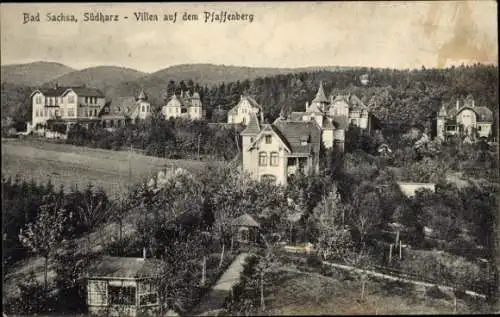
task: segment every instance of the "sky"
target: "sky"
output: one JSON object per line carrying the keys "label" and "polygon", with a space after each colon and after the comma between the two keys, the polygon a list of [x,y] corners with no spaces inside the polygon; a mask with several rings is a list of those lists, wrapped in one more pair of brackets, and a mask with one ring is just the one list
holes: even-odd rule
{"label": "sky", "polygon": [[[206,63],[256,67],[356,66],[400,68],[441,67],[478,62],[498,65],[497,5],[495,1],[479,1],[336,2],[220,3],[115,3],[111,4],[55,3],[0,4],[1,65],[23,63],[43,60],[59,62],[78,69],[103,65],[128,67],[147,72],[153,72],[169,66],[192,63]],[[229,13],[253,14],[253,21],[229,21],[225,23],[204,23],[204,11],[218,13],[225,10]],[[120,21],[104,23],[82,21],[85,13],[118,14]],[[45,22],[47,14],[74,14],[78,22]],[[137,22],[133,13],[145,11],[159,16],[159,22]],[[41,22],[24,23],[24,13],[39,14]],[[182,21],[181,17],[184,12],[199,15],[199,21]],[[177,12],[177,22],[163,21],[163,15]]]}

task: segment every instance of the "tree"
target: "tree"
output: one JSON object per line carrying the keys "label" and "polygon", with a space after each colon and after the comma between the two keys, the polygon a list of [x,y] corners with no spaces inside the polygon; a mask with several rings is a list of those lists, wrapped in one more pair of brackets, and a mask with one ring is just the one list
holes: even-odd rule
{"label": "tree", "polygon": [[352,272],[361,282],[361,301],[364,301],[364,297],[366,284],[368,280],[368,275],[366,270],[371,267],[372,260],[371,255],[366,251],[367,250],[363,248],[358,251],[352,249],[352,251],[346,254],[344,258],[345,262],[349,265],[353,267]]}
{"label": "tree", "polygon": [[255,277],[259,280],[260,296],[260,300],[261,310],[265,312],[265,301],[264,292],[265,276],[274,270],[278,264],[275,252],[276,251],[274,245],[265,250],[265,254],[260,257],[255,269]]}
{"label": "tree", "polygon": [[87,237],[88,247],[90,251],[91,243],[90,234],[97,226],[101,225],[105,221],[108,216],[107,210],[107,204],[108,202],[106,194],[102,190],[94,191],[91,184],[89,184],[86,190],[83,194],[82,204],[78,208],[78,212],[81,220],[85,225],[88,231]]}
{"label": "tree", "polygon": [[29,223],[24,230],[21,231],[19,238],[22,244],[33,252],[44,258],[44,289],[47,290],[47,278],[48,262],[49,258],[59,245],[63,238],[62,232],[63,233],[66,220],[66,210],[62,209],[58,201],[54,201],[53,197],[46,197],[46,203],[40,207],[41,211],[37,216],[34,223]]}

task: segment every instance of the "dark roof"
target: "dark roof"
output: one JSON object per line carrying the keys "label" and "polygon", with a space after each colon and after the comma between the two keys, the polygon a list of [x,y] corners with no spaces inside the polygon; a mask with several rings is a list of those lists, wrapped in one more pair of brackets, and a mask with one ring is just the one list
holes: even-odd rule
{"label": "dark roof", "polygon": [[37,90],[41,92],[46,96],[56,97],[61,96],[67,91],[71,89],[72,90],[79,96],[83,96],[98,97],[104,98],[104,96],[103,92],[98,89],[93,88],[79,87],[57,87],[55,88],[42,88]]}
{"label": "dark roof", "polygon": [[142,259],[144,258],[120,257],[104,256],[91,264],[88,269],[88,274],[89,278],[96,277],[125,278],[131,278],[150,277],[155,276],[158,269],[163,262],[161,260],[150,258]]}
{"label": "dark roof", "polygon": [[233,218],[232,225],[235,226],[239,226],[256,227],[260,227],[260,226],[251,216],[246,213],[242,215],[234,219]]}
{"label": "dark roof", "polygon": [[489,109],[487,107],[481,106],[480,107],[476,107],[473,109],[476,113],[478,117],[477,120],[479,122],[492,122],[493,120],[493,112]]}
{"label": "dark roof", "polygon": [[113,99],[109,107],[109,111],[108,115],[115,116],[130,116],[138,106],[138,104],[135,98],[133,97],[118,97],[114,99]]}
{"label": "dark roof", "polygon": [[[321,129],[315,121],[306,121],[308,122],[298,121],[278,120],[270,127],[278,134],[291,150],[295,154],[309,154],[313,151],[318,154],[321,141]],[[308,141],[306,145],[301,145],[305,137]]]}
{"label": "dark roof", "polygon": [[241,135],[257,135],[260,131],[261,130],[259,125],[257,116],[253,111],[250,115],[250,119],[248,124],[246,128],[241,132]]}
{"label": "dark roof", "polygon": [[90,88],[80,87],[78,88],[70,88],[79,96],[100,97],[104,97],[104,93],[99,90],[94,88]]}

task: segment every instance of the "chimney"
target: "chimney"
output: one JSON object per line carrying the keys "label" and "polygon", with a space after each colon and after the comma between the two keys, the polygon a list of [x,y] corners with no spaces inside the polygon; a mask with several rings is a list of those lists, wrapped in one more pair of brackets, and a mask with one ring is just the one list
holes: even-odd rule
{"label": "chimney", "polygon": [[475,102],[473,98],[472,100],[472,108],[476,107],[475,106]]}
{"label": "chimney", "polygon": [[143,260],[147,259],[146,258],[146,248],[143,248]]}
{"label": "chimney", "polygon": [[306,109],[306,111],[307,111],[309,107],[309,103],[307,100],[305,105]]}
{"label": "chimney", "polygon": [[457,97],[456,104],[456,110],[460,109],[459,108],[459,100]]}

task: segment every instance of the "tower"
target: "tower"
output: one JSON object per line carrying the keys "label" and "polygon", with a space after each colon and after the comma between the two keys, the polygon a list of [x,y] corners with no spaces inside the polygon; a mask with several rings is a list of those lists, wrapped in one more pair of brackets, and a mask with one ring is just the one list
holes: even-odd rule
{"label": "tower", "polygon": [[436,125],[436,137],[442,140],[444,140],[445,129],[445,125],[447,114],[446,107],[444,103],[443,103],[437,116]]}
{"label": "tower", "polygon": [[190,118],[193,119],[201,119],[202,117],[202,105],[199,93],[198,92],[194,92],[191,98],[191,106],[189,112],[190,110]]}
{"label": "tower", "polygon": [[311,106],[316,106],[320,111],[324,112],[328,103],[328,99],[326,97],[323,86],[323,82],[321,81],[315,98],[313,100],[311,104]]}

